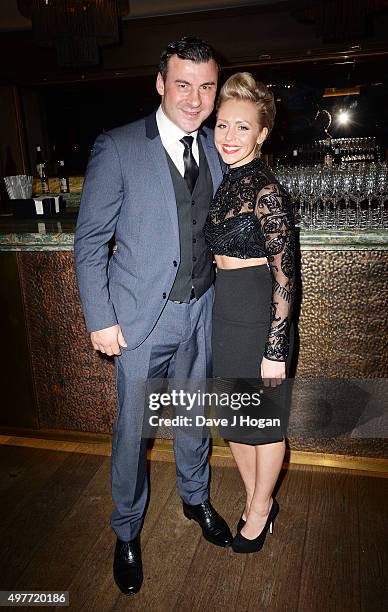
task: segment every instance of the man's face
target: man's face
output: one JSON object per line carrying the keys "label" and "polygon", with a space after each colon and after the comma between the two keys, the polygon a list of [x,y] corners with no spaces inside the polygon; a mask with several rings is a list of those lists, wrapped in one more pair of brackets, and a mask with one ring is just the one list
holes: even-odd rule
{"label": "man's face", "polygon": [[185,132],[190,133],[196,131],[213,110],[216,94],[218,71],[214,59],[208,62],[196,63],[190,60],[184,60],[175,55],[169,58],[166,80],[164,82],[160,73],[158,73],[156,84],[157,91],[162,97],[161,105],[164,112],[171,121]]}

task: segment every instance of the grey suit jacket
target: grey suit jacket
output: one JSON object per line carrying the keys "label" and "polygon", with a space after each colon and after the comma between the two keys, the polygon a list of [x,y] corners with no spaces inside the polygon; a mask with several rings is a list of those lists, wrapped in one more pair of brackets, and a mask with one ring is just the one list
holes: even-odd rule
{"label": "grey suit jacket", "polygon": [[[180,262],[180,247],[176,200],[166,156],[157,128],[155,113],[148,117],[100,135],[96,140],[87,168],[76,229],[74,247],[77,278],[86,325],[89,332],[106,328],[119,323],[129,348],[133,349],[140,345],[153,329],[165,305],[178,269],[172,262]],[[214,194],[222,180],[223,164],[214,145],[213,131],[202,127],[199,132],[212,176]],[[108,243],[114,234],[117,248],[108,262]]]}

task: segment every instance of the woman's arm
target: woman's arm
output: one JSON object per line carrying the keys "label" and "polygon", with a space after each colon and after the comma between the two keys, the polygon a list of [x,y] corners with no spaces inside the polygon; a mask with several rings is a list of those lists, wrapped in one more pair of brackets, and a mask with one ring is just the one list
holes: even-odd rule
{"label": "woman's arm", "polygon": [[258,194],[255,212],[260,223],[265,245],[266,254],[273,281],[272,286],[271,321],[264,353],[266,359],[277,362],[285,362],[287,358],[289,349],[289,331],[291,319],[293,297],[295,292],[295,236],[294,217],[292,207],[288,197],[277,183],[272,183],[261,189]]}

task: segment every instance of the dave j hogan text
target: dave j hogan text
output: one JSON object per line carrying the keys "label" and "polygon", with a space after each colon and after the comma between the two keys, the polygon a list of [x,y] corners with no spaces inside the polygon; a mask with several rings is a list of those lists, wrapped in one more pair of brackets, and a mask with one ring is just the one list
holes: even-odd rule
{"label": "dave j hogan text", "polygon": [[211,418],[200,415],[198,415],[194,418],[183,416],[178,416],[171,418],[165,418],[154,415],[149,418],[149,423],[151,427],[160,427],[164,426],[169,427],[247,427],[263,428],[270,427],[280,427],[280,418],[253,418],[248,416],[233,414],[231,419],[225,418]]}

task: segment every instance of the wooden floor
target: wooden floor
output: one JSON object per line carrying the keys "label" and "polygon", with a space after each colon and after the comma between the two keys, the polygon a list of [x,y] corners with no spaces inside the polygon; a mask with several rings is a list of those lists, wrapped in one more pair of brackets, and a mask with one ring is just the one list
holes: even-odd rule
{"label": "wooden floor", "polygon": [[[268,536],[264,549],[258,554],[238,555],[227,549],[218,548],[204,541],[198,526],[184,518],[175,484],[175,465],[167,462],[151,462],[151,499],[142,534],[143,559],[145,576],[142,590],[137,596],[128,598],[120,594],[113,580],[111,570],[115,538],[108,521],[112,506],[110,494],[110,458],[104,456],[1,445],[0,450],[1,521],[0,526],[0,590],[68,590],[70,594],[70,609],[106,612],[111,610],[188,611],[355,612],[379,612],[387,609],[386,571],[387,521],[385,515],[388,479],[366,473],[307,466],[292,467],[282,474],[277,498],[280,504],[280,513],[275,523],[273,536]],[[212,467],[212,502],[234,529],[243,505],[242,487],[237,470],[231,467]]]}

